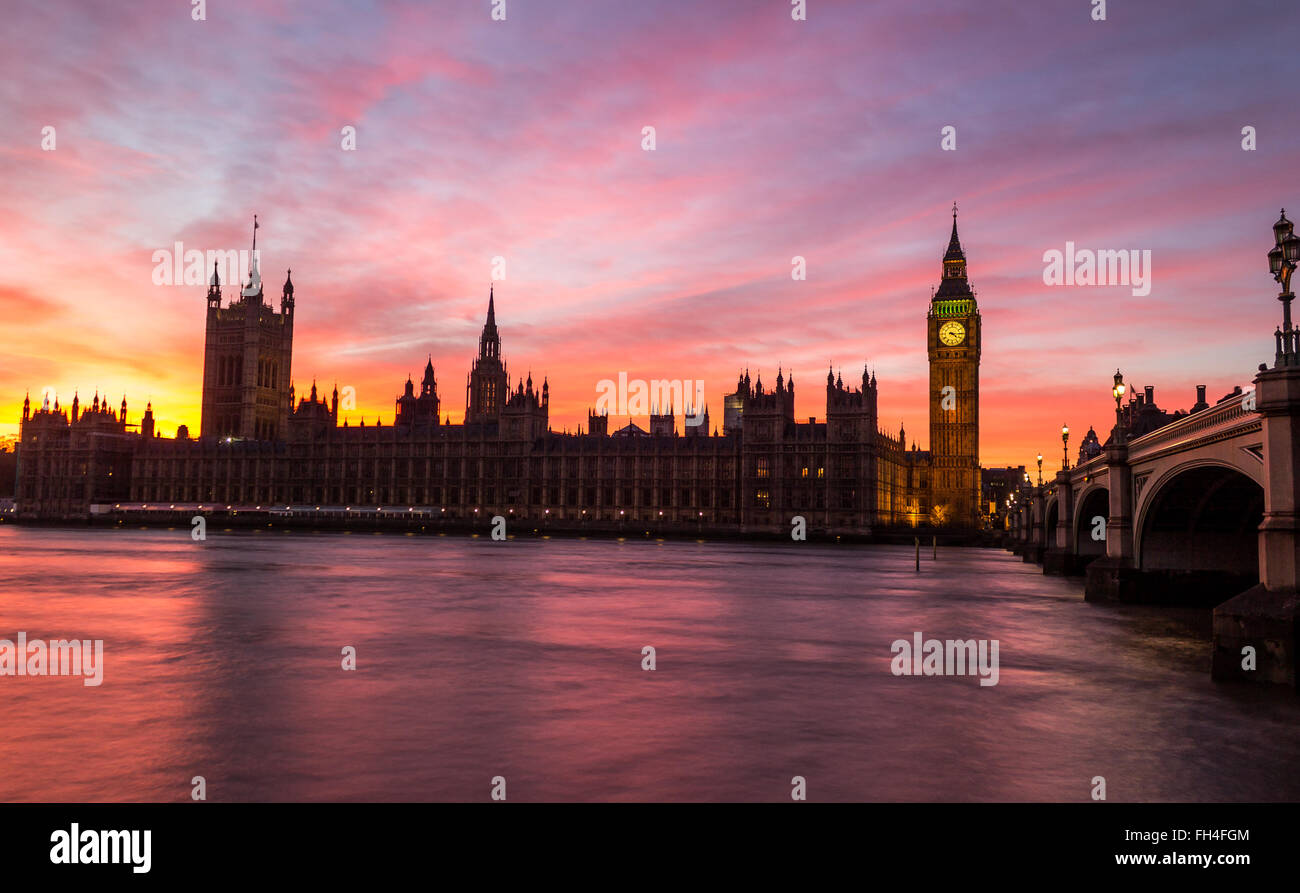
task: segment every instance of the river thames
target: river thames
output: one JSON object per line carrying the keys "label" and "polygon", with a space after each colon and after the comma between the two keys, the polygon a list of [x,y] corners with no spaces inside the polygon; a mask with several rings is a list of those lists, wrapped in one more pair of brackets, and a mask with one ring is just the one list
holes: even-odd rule
{"label": "river thames", "polygon": [[[188,530],[86,530],[0,526],[0,639],[103,639],[102,685],[67,676],[0,676],[0,801],[183,801],[201,775],[210,801],[487,801],[496,775],[505,778],[509,801],[785,801],[801,775],[810,801],[1088,801],[1097,775],[1111,801],[1300,801],[1300,703],[1291,691],[1210,681],[1209,611],[1084,603],[1081,582],[1050,577],[1000,550],[949,548],[914,569],[911,547],[636,540],[602,540],[209,531],[207,541],[193,541]],[[921,632],[928,638],[999,640],[998,684],[982,687],[975,676],[894,676],[891,643]],[[356,648],[356,671],[341,669],[345,646]],[[655,648],[655,670],[642,669],[645,646]]]}

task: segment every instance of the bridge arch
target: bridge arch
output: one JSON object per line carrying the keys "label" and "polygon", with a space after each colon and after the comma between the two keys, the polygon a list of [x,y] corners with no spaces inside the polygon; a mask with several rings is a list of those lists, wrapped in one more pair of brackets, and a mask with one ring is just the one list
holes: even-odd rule
{"label": "bridge arch", "polygon": [[1076,503],[1077,507],[1072,527],[1076,555],[1085,560],[1102,556],[1106,553],[1106,540],[1093,540],[1092,534],[1094,528],[1093,517],[1109,518],[1109,491],[1107,485],[1095,484],[1081,491]]}
{"label": "bridge arch", "polygon": [[[1264,492],[1261,482],[1240,466],[1219,459],[1207,458],[1178,464],[1151,478],[1143,489],[1134,524],[1136,566],[1145,571],[1211,574],[1227,578],[1224,585],[1248,587],[1258,580],[1258,528],[1263,518]],[[1225,598],[1235,593],[1226,591]]]}

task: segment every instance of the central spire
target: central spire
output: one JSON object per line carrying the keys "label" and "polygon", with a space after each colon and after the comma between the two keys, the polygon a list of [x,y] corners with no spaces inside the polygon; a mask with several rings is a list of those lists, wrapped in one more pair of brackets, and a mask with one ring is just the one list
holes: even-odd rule
{"label": "central spire", "polygon": [[[957,226],[957,205],[954,201],[953,208],[953,221],[950,239],[944,259],[945,264],[954,261],[962,261],[963,268],[960,272],[964,276],[964,265],[965,257],[959,240]],[[945,267],[945,276],[949,275],[949,271]]]}
{"label": "central spire", "polygon": [[494,289],[490,284],[489,303],[486,320],[480,338],[480,350],[479,355],[481,359],[490,359],[499,361],[500,353],[500,338],[495,320]]}
{"label": "central spire", "polygon": [[932,301],[954,298],[973,298],[967,274],[967,261],[959,238],[957,226],[957,206],[954,201],[952,212],[953,220],[949,243],[943,258],[941,283],[932,296]]}

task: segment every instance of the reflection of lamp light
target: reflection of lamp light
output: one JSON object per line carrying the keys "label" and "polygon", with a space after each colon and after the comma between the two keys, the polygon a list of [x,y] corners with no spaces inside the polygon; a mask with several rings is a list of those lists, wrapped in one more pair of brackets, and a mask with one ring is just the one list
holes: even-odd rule
{"label": "reflection of lamp light", "polygon": [[1062,470],[1068,470],[1068,445],[1069,429],[1067,424],[1063,424],[1062,428],[1063,454],[1063,461]]}

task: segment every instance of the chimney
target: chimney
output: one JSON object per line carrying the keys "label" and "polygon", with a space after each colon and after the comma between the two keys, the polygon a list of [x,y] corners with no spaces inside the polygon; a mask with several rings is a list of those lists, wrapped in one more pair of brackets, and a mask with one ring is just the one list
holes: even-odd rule
{"label": "chimney", "polygon": [[1145,386],[1145,401],[1147,405],[1154,406],[1154,398],[1153,394],[1154,390],[1154,386]]}
{"label": "chimney", "polygon": [[1206,395],[1206,385],[1199,385],[1196,387],[1197,395],[1197,403],[1204,403]]}

